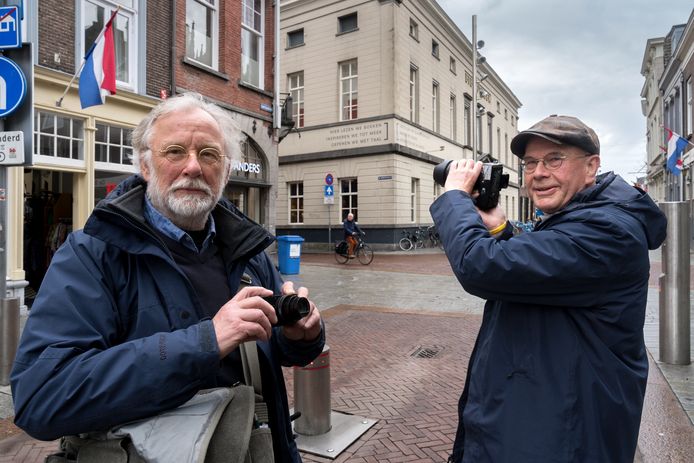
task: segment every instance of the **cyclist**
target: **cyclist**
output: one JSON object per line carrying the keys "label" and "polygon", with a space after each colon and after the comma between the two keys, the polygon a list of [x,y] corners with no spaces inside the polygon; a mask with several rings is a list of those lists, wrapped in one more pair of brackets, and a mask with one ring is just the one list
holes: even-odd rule
{"label": "cyclist", "polygon": [[348,258],[352,259],[355,257],[354,252],[358,242],[355,236],[362,235],[366,234],[362,231],[354,220],[354,215],[350,212],[347,216],[343,223],[345,238],[348,244]]}

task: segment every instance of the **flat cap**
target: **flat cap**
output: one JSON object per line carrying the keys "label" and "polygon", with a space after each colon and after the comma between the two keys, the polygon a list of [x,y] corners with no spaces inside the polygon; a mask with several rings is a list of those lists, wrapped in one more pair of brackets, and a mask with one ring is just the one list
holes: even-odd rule
{"label": "flat cap", "polygon": [[512,139],[510,147],[512,152],[520,158],[524,158],[527,143],[531,137],[536,136],[543,138],[557,144],[563,144],[577,147],[585,151],[590,154],[600,154],[600,147],[599,140],[594,130],[589,127],[577,118],[572,116],[556,115],[552,115],[537,123],[528,129],[520,132]]}

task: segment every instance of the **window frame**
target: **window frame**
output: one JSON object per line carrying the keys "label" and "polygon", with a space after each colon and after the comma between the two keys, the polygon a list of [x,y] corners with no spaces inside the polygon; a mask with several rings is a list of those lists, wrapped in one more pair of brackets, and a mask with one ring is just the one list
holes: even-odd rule
{"label": "window frame", "polygon": [[[358,13],[359,12],[355,11],[338,17],[337,28],[337,35],[348,34],[346,33],[354,32],[359,30],[358,19]],[[345,28],[349,26],[348,20],[352,19],[354,17],[354,26],[349,29]]]}
{"label": "window frame", "polygon": [[431,51],[432,57],[433,55],[436,59],[440,59],[440,46],[438,42],[434,39],[432,39]]}
{"label": "window frame", "polygon": [[419,123],[419,70],[417,66],[410,62],[409,92],[409,99],[410,121],[414,123]]}
{"label": "window frame", "polygon": [[[305,42],[304,27],[287,32],[286,39],[286,49],[290,49],[298,47],[305,45]],[[297,34],[300,33],[301,35],[301,42],[299,43],[291,43],[291,38],[293,34]]]}
{"label": "window frame", "polygon": [[451,93],[449,99],[449,112],[450,126],[451,130],[450,131],[450,135],[452,140],[457,141],[457,99],[455,94]]}
{"label": "window frame", "polygon": [[[358,117],[358,60],[355,58],[338,63],[339,89],[339,121],[345,121],[356,120]],[[345,93],[343,90],[343,83],[349,80],[349,91]],[[349,71],[349,75],[343,75],[344,66],[347,66]],[[345,95],[349,95],[349,105],[345,105]],[[345,109],[348,109],[348,117],[345,117]],[[352,64],[354,64],[354,70],[355,74],[352,74]]]}
{"label": "window frame", "polygon": [[[292,105],[291,112],[292,118],[295,122],[297,128],[303,128],[305,124],[304,97],[305,88],[304,85],[304,71],[302,70],[287,75],[287,80],[288,92],[292,97]],[[297,76],[297,85],[293,86],[292,79]]]}
{"label": "window frame", "polygon": [[432,130],[437,133],[440,133],[440,87],[439,83],[435,79],[432,82]]}
{"label": "window frame", "polygon": [[[288,202],[288,224],[293,225],[299,225],[304,224],[304,206],[305,202],[304,191],[304,181],[293,181],[291,182],[287,182]],[[297,221],[292,221],[292,212],[296,212]],[[292,193],[292,187],[296,187],[296,192]],[[293,200],[296,200],[296,207],[294,207]]]}
{"label": "window frame", "polygon": [[[346,177],[340,179],[340,213],[341,221],[345,220],[348,213],[353,213],[355,222],[358,221],[358,177]],[[345,197],[349,203],[347,208],[344,207],[344,201]],[[347,192],[345,192],[345,182],[348,182]],[[352,189],[353,185],[357,188]],[[354,206],[355,202],[357,206]]]}
{"label": "window frame", "polygon": [[450,70],[452,74],[457,75],[457,63],[456,59],[452,56],[450,57],[449,66],[449,70]]}
{"label": "window frame", "polygon": [[[128,47],[127,54],[127,65],[128,81],[120,80],[118,74],[118,63],[124,61],[118,58],[118,45],[114,36],[114,42],[116,57],[116,87],[134,92],[138,92],[138,47],[134,44],[138,44],[139,34],[138,14],[139,0],[134,0],[132,7],[124,5],[116,0],[80,0],[79,28],[80,32],[76,41],[77,52],[78,56],[84,57],[93,43],[86,43],[87,39],[85,35],[86,25],[87,3],[104,10],[103,21],[99,26],[99,32],[112,13],[120,6],[120,10],[114,20],[114,31],[117,30],[119,19],[125,18],[127,22],[127,41]],[[79,66],[80,60],[75,60],[75,66]]]}
{"label": "window frame", "polygon": [[[264,89],[264,83],[265,61],[264,57],[265,43],[265,0],[256,0],[260,2],[259,11],[255,11],[254,0],[242,0],[241,6],[242,10],[241,19],[241,70],[240,81],[244,84],[261,89]],[[248,59],[250,63],[250,55],[244,53],[244,33],[250,34],[252,38],[257,38],[257,48],[256,52],[258,57],[258,83],[250,81],[249,73],[244,73],[244,60]],[[260,29],[255,29],[255,25],[246,24],[247,17],[246,12],[249,8],[248,4],[252,4],[253,18],[258,13],[260,17],[259,23]]]}
{"label": "window frame", "polygon": [[411,180],[410,205],[410,223],[417,223],[419,218],[419,192],[420,188],[419,187],[420,183],[418,178],[412,177]]}
{"label": "window frame", "polygon": [[418,23],[412,18],[410,18],[409,29],[409,33],[410,37],[419,42],[418,31]]}
{"label": "window frame", "polygon": [[[77,168],[83,168],[86,166],[85,155],[85,129],[86,121],[83,119],[70,117],[64,114],[38,109],[34,110],[34,147],[33,160],[35,164],[42,163],[50,165]],[[70,147],[70,151],[69,156],[58,156],[59,140],[67,140]],[[42,140],[47,137],[52,139],[52,148],[53,154],[39,154],[43,145]],[[48,116],[52,117],[53,132],[42,131],[42,116],[46,117]],[[58,120],[63,120],[69,122],[69,135],[61,135],[58,129],[60,125]],[[80,131],[81,138],[74,136],[75,130]],[[80,123],[82,128],[75,128],[75,122]],[[77,147],[77,155],[73,157],[72,152]]]}
{"label": "window frame", "polygon": [[[186,0],[186,11],[185,40],[186,44],[184,52],[184,56],[195,63],[214,70],[219,70],[219,18],[220,16],[217,4],[208,0]],[[189,3],[197,4],[212,12],[212,21],[211,46],[212,51],[210,60],[211,61],[210,65],[196,58],[193,56],[189,55],[188,44],[188,22],[187,24],[188,14],[187,10]]]}
{"label": "window frame", "polygon": [[[100,121],[96,121],[96,126],[94,148],[94,162],[96,170],[123,173],[135,173],[137,169],[133,164],[133,154],[132,145],[128,143],[131,138],[132,128],[115,125]],[[110,150],[116,147],[120,152],[120,158],[121,162],[112,162]],[[107,160],[103,161],[96,159],[100,145],[104,147],[106,151]],[[112,136],[111,131],[113,129],[120,130],[119,138],[121,143],[111,143]],[[107,131],[105,135],[105,141],[99,141],[99,135],[100,126],[104,127]],[[123,163],[127,158],[131,162]]]}

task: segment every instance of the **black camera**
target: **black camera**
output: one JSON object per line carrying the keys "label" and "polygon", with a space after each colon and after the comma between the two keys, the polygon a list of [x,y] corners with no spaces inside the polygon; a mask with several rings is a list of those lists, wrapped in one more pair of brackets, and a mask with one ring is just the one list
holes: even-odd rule
{"label": "black camera", "polygon": [[298,296],[293,294],[288,295],[275,295],[262,298],[272,305],[275,310],[277,318],[276,326],[285,326],[292,325],[309,314],[310,310],[310,304],[307,298]]}
{"label": "black camera", "polygon": [[[479,196],[474,201],[475,205],[481,210],[488,210],[494,208],[498,204],[500,190],[508,187],[509,179],[509,174],[503,174],[503,168],[502,164],[496,163],[484,163],[480,174],[473,189],[479,192]],[[443,187],[446,181],[452,160],[446,160],[434,167],[433,175],[434,181]]]}

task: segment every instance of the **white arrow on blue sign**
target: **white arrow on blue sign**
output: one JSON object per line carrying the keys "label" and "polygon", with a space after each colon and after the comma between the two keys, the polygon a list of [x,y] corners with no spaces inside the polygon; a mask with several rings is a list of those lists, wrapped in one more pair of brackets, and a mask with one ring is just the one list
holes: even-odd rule
{"label": "white arrow on blue sign", "polygon": [[334,190],[333,186],[329,185],[325,185],[324,188],[324,196],[333,196],[334,194]]}
{"label": "white arrow on blue sign", "polygon": [[16,110],[23,100],[27,92],[27,84],[25,76],[17,64],[11,60],[4,57],[0,56],[0,117],[7,116]]}
{"label": "white arrow on blue sign", "polygon": [[22,46],[21,39],[21,19],[19,15],[19,10],[17,6],[0,7],[0,49],[13,48],[18,48]]}

